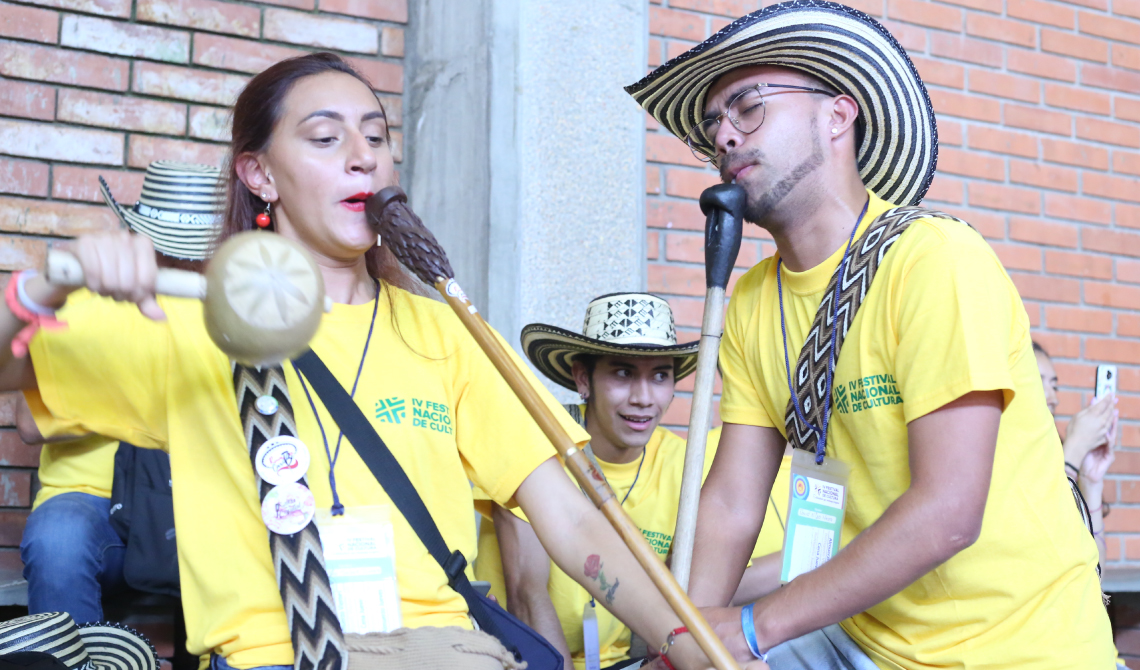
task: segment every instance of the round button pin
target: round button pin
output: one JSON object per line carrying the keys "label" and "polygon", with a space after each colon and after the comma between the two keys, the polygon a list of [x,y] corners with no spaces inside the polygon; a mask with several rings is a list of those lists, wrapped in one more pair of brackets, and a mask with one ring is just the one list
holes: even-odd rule
{"label": "round button pin", "polygon": [[277,412],[279,405],[278,401],[272,396],[268,395],[264,395],[257,398],[255,402],[255,407],[258,412],[263,415],[268,416],[275,414]]}
{"label": "round button pin", "polygon": [[255,467],[262,480],[272,485],[280,485],[299,481],[306,473],[310,464],[310,454],[305,444],[295,437],[279,436],[264,442],[255,456]]}
{"label": "round button pin", "polygon": [[270,531],[282,535],[292,535],[304,529],[313,519],[315,512],[315,500],[310,490],[303,485],[295,482],[276,486],[267,493],[262,503],[262,515],[263,521]]}

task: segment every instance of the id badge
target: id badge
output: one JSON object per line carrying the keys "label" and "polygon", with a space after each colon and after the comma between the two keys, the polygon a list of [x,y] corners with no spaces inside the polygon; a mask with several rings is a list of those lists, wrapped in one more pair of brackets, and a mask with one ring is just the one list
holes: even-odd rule
{"label": "id badge", "polygon": [[342,516],[335,516],[326,508],[317,510],[317,525],[339,620],[345,633],[389,632],[401,627],[402,620],[395,560],[394,534],[387,506],[349,507]]}
{"label": "id badge", "polygon": [[594,601],[590,600],[584,606],[582,619],[583,633],[583,650],[586,670],[600,670],[600,649],[598,624]]}
{"label": "id badge", "polygon": [[788,583],[799,575],[813,570],[832,558],[838,551],[845,510],[849,466],[841,461],[828,457],[821,466],[816,464],[814,454],[797,448],[793,453],[789,499],[780,583]]}

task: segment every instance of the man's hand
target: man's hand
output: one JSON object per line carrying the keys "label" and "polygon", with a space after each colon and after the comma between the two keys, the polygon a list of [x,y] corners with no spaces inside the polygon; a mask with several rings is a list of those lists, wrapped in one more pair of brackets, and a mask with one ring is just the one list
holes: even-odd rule
{"label": "man's hand", "polygon": [[752,654],[748,647],[742,628],[741,607],[705,607],[700,610],[702,614],[729,651],[737,661],[743,663],[753,660]]}

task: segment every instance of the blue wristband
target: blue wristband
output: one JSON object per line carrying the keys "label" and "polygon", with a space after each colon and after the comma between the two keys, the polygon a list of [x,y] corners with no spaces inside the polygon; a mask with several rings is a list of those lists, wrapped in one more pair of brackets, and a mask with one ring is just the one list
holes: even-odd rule
{"label": "blue wristband", "polygon": [[755,603],[751,603],[742,608],[741,617],[741,624],[746,642],[751,653],[756,658],[767,662],[767,653],[763,653],[759,650],[758,643],[755,632],[754,615],[754,607]]}

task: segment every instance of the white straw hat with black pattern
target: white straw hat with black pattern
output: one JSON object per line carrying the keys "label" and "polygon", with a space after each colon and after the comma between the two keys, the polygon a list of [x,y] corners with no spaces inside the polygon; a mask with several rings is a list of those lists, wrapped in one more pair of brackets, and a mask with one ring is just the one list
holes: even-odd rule
{"label": "white straw hat with black pattern", "polygon": [[224,196],[220,170],[212,166],[168,161],[154,161],[147,168],[139,201],[131,208],[123,207],[114,199],[106,182],[99,176],[101,192],[106,202],[128,228],[150,238],[159,252],[177,258],[193,260],[205,259],[209,254],[219,229]]}
{"label": "white straw hat with black pattern", "polygon": [[664,127],[681,139],[702,120],[707,92],[720,76],[739,67],[762,65],[781,66],[801,70],[857,100],[864,135],[856,154],[864,184],[879,197],[897,205],[913,205],[921,201],[933,179],[937,161],[937,129],[929,95],[907,53],[887,29],[865,13],[842,4],[820,0],[795,0],[772,5],[736,20],[700,44],[667,62],[625,90]]}
{"label": "white straw hat with black pattern", "polygon": [[546,324],[532,324],[522,328],[521,341],[524,353],[540,372],[556,383],[571,390],[577,390],[571,371],[574,357],[581,354],[601,356],[640,357],[671,356],[675,358],[674,379],[681,379],[695,370],[699,341],[678,345],[673,315],[667,301],[649,293],[615,293],[594,298],[587,307],[582,334]]}
{"label": "white straw hat with black pattern", "polygon": [[70,670],[158,670],[159,660],[154,648],[146,637],[125,626],[109,623],[94,623],[78,626],[68,613],[43,613],[0,622],[0,664],[4,655],[22,652],[36,652],[49,654],[59,660]]}

